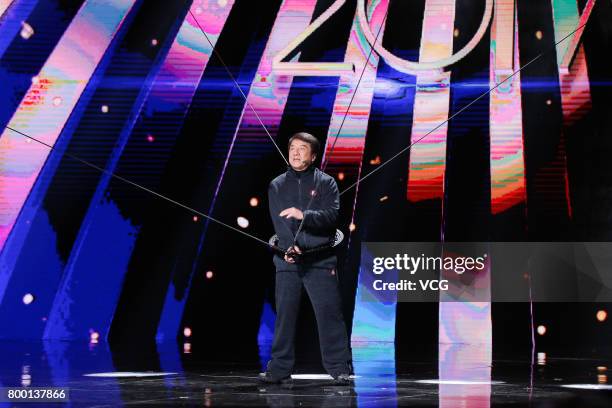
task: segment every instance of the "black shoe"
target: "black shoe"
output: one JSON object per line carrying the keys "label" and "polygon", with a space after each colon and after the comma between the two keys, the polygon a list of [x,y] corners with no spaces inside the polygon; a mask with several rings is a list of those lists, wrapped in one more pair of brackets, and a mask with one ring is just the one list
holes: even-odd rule
{"label": "black shoe", "polygon": [[332,384],[335,385],[342,385],[340,386],[350,385],[351,378],[350,378],[349,374],[339,374],[333,378]]}
{"label": "black shoe", "polygon": [[271,384],[276,384],[287,385],[292,383],[292,379],[290,375],[285,377],[276,377],[271,374],[272,373],[266,372],[264,373],[260,373],[259,376],[259,380],[264,383]]}

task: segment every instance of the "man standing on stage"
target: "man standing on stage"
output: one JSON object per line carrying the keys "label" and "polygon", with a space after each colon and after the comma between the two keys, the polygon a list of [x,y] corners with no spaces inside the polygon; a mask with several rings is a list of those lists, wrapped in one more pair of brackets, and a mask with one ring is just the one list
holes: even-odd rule
{"label": "man standing on stage", "polygon": [[263,377],[264,382],[282,383],[290,380],[294,364],[294,340],[302,286],[304,286],[313,306],[317,322],[323,365],[336,384],[348,384],[351,368],[346,327],[343,319],[336,267],[337,260],[332,247],[303,256],[303,251],[311,248],[324,247],[334,239],[339,208],[339,194],[337,184],[333,178],[313,166],[321,145],[316,138],[310,134],[302,132],[294,134],[289,140],[289,167],[287,171],[274,179],[270,184],[268,193],[270,213],[280,248],[289,248],[284,255],[274,255],[274,262],[276,269],[276,320],[271,360]]}

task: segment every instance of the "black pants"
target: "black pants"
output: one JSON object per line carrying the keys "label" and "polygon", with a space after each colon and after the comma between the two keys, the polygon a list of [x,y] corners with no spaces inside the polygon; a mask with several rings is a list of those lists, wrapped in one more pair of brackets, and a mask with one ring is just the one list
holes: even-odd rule
{"label": "black pants", "polygon": [[276,313],[275,330],[271,356],[267,371],[275,378],[283,378],[291,374],[295,360],[295,337],[296,325],[301,297],[301,287],[304,286],[313,306],[317,322],[323,365],[327,372],[334,377],[340,374],[348,374],[350,357],[346,328],[343,317],[337,276],[334,269],[308,269],[301,271],[276,271]]}

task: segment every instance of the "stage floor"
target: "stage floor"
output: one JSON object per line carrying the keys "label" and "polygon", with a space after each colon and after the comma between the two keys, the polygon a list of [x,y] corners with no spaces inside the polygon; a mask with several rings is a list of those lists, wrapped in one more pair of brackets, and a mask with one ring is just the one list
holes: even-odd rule
{"label": "stage floor", "polygon": [[[355,377],[351,386],[335,386],[321,373],[319,361],[299,361],[293,385],[264,385],[258,381],[258,374],[267,357],[265,348],[252,360],[237,352],[234,356],[216,355],[213,350],[198,354],[196,346],[172,345],[113,350],[103,343],[98,344],[51,342],[24,343],[0,342],[0,387],[26,387],[31,389],[53,387],[67,389],[69,403],[42,403],[37,406],[88,406],[103,407],[126,406],[206,406],[254,406],[305,407],[359,406],[384,407],[391,406],[490,407],[608,407],[612,406],[612,387],[607,384],[608,367],[612,366],[610,360],[592,357],[578,358],[557,358],[542,354],[534,355],[534,360],[519,357],[489,361],[491,354],[485,346],[441,346],[438,355],[429,358],[422,352],[397,361],[393,344],[353,345]],[[15,403],[4,402],[0,406],[15,406]]]}

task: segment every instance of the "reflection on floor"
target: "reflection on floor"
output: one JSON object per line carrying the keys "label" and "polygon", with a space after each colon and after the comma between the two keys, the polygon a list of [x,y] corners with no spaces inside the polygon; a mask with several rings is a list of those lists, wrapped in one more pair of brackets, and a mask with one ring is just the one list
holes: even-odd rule
{"label": "reflection on floor", "polygon": [[[171,345],[140,345],[133,349],[111,350],[106,343],[89,344],[61,342],[44,342],[20,343],[4,341],[0,343],[0,387],[67,387],[70,393],[70,403],[55,406],[195,406],[238,405],[279,406],[400,406],[480,407],[499,406],[565,407],[612,407],[612,387],[606,383],[610,360],[589,358],[564,359],[538,354],[533,366],[529,357],[522,358],[491,360],[491,351],[482,346],[440,345],[438,357],[415,354],[407,361],[396,361],[394,345],[389,343],[353,344],[355,376],[352,386],[334,386],[323,376],[308,376],[304,374],[321,374],[319,362],[299,364],[293,386],[273,386],[260,384],[257,378],[265,352],[256,350],[247,357],[237,352],[227,357],[208,349],[206,354],[198,353],[197,346]],[[11,403],[0,403],[2,407],[15,406]]]}

